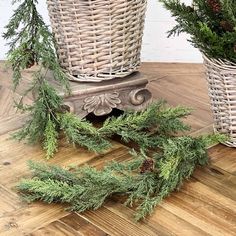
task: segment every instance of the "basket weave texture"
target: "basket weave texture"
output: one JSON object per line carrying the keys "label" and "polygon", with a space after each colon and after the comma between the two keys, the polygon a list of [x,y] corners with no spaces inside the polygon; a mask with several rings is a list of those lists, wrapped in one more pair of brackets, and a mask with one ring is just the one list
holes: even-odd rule
{"label": "basket weave texture", "polygon": [[228,135],[230,140],[224,144],[232,147],[236,147],[236,64],[225,60],[210,59],[204,56],[204,63],[206,68],[209,94],[211,102],[211,107],[213,112],[214,120],[214,126],[215,132],[226,134]]}
{"label": "basket weave texture", "polygon": [[147,0],[47,0],[48,9],[52,27],[58,47],[57,51],[59,58],[62,67],[67,70],[70,75],[72,80],[97,82],[112,79],[118,77],[124,77],[139,69],[140,61],[140,55],[142,39]]}

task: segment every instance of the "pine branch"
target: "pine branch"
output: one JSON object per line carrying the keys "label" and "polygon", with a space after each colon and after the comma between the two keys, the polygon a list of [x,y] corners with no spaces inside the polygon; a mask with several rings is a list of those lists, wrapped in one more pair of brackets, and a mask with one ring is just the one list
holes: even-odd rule
{"label": "pine branch", "polygon": [[78,145],[86,147],[88,150],[96,152],[102,152],[107,149],[111,146],[110,142],[106,140],[98,133],[96,128],[90,123],[84,120],[82,120],[74,115],[70,113],[67,113],[63,114],[58,114],[59,118],[60,126],[61,130],[63,130],[67,138],[68,142],[73,144],[74,145]]}
{"label": "pine branch", "polygon": [[58,148],[58,136],[59,136],[56,125],[51,119],[49,115],[49,117],[45,128],[44,137],[44,141],[43,145],[45,150],[46,150],[46,157],[49,158],[51,157],[57,152]]}
{"label": "pine branch", "polygon": [[190,42],[197,48],[202,52],[210,57],[216,58],[226,59],[233,62],[236,62],[236,21],[235,0],[194,0],[192,6],[188,6],[187,4],[183,3],[178,0],[161,0],[167,10],[171,12],[177,23],[177,24],[173,29],[169,31],[169,36],[177,34],[184,32],[188,33],[191,37]]}
{"label": "pine branch", "polygon": [[[58,151],[58,145],[59,133],[64,133],[69,143],[75,146],[81,146],[95,152],[103,152],[111,146],[109,138],[114,135],[120,135],[125,142],[133,141],[139,145],[141,149],[145,150],[156,147],[164,135],[172,136],[178,132],[188,130],[188,127],[180,120],[189,113],[189,110],[184,108],[169,108],[165,107],[164,102],[159,102],[152,105],[142,112],[127,112],[123,115],[117,118],[108,119],[100,129],[96,129],[88,122],[80,119],[76,116],[63,111],[63,101],[54,88],[47,81],[47,77],[48,69],[52,71],[55,80],[59,81],[62,85],[68,89],[68,80],[64,72],[60,66],[55,51],[55,44],[53,36],[37,11],[37,0],[22,0],[21,3],[15,11],[9,23],[6,27],[5,39],[10,40],[10,50],[8,54],[9,62],[12,64],[14,84],[16,88],[22,79],[21,72],[34,64],[40,64],[39,70],[34,73],[32,84],[26,90],[17,106],[22,112],[29,112],[31,117],[21,130],[13,136],[20,141],[24,139],[30,143],[41,143],[46,153],[47,158],[51,157]],[[37,93],[33,106],[24,106],[23,101],[24,96],[33,91]]]}
{"label": "pine branch", "polygon": [[[146,150],[157,147],[160,142],[163,138],[163,135],[167,135],[171,136],[175,134],[189,129],[189,127],[185,125],[181,119],[185,117],[191,110],[182,107],[170,108],[165,105],[163,101],[155,103],[140,112],[126,112],[121,116],[108,119],[101,128],[97,129],[90,123],[66,111],[62,113],[62,98],[58,96],[56,91],[50,84],[43,80],[40,86],[35,88],[38,92],[34,106],[31,107],[21,108],[27,110],[31,115],[31,119],[27,122],[23,128],[14,135],[15,138],[20,141],[24,139],[31,143],[42,143],[45,150],[47,158],[51,157],[58,151],[58,145],[59,133],[64,133],[68,142],[75,146],[80,146],[85,147],[91,151],[100,153],[111,147],[109,139],[112,135],[120,135],[125,142],[134,141],[141,149]],[[37,76],[41,76],[38,72]]]}
{"label": "pine branch", "polygon": [[107,119],[102,127],[98,131],[102,136],[106,137],[110,137],[116,134],[120,135],[122,139],[126,142],[133,141],[139,145],[143,149],[155,147],[160,135],[173,135],[179,132],[187,131],[190,127],[184,124],[181,119],[185,117],[189,114],[191,110],[186,108],[180,107],[173,108],[167,107],[163,101],[159,101],[150,105],[147,109],[141,112],[131,112],[125,113],[117,118],[111,118]]}
{"label": "pine branch", "polygon": [[108,118],[103,125],[104,126],[97,131],[101,134],[105,136],[110,137],[115,134],[120,134],[124,131],[139,131],[151,127],[157,123],[157,116],[158,112],[163,108],[164,101],[162,101],[151,104],[148,108],[141,112],[127,112],[123,115],[119,116],[118,118],[112,117],[113,118]]}
{"label": "pine branch", "polygon": [[52,34],[44,22],[41,16],[38,12],[36,6],[38,2],[37,0],[22,0],[20,1],[13,1],[13,4],[17,2],[22,2],[17,8],[14,13],[9,22],[5,27],[6,31],[3,35],[4,38],[9,41],[10,49],[8,53],[8,62],[12,65],[13,73],[13,80],[15,88],[18,86],[22,78],[21,71],[39,63],[43,65],[44,68],[53,70],[54,79],[58,81],[64,86],[67,91],[69,91],[69,85],[67,76],[61,68],[58,61],[55,50],[54,43],[54,38]]}
{"label": "pine branch", "polygon": [[[22,79],[22,71],[36,64],[40,64],[38,71],[34,72],[32,83],[25,91],[21,99],[15,106],[23,112],[29,112],[31,116],[30,120],[26,122],[23,128],[13,136],[20,141],[24,139],[31,143],[42,142],[48,158],[52,156],[57,151],[58,127],[58,121],[55,113],[62,107],[62,100],[58,95],[54,88],[48,83],[46,78],[48,70],[52,70],[54,80],[58,81],[65,89],[69,93],[70,90],[67,76],[60,66],[55,50],[54,42],[54,38],[38,12],[36,6],[38,2],[37,0],[20,0],[18,1],[13,1],[13,4],[21,2],[14,13],[6,27],[6,31],[3,36],[9,43],[10,49],[8,53],[8,62],[11,64],[13,72],[13,79],[14,89],[17,88]],[[37,97],[32,106],[24,106],[23,101],[24,97],[28,94],[37,91]]]}
{"label": "pine branch", "polygon": [[[58,123],[57,119],[55,115],[54,111],[59,109],[62,103],[62,98],[58,96],[55,90],[46,81],[42,80],[41,84],[37,87],[38,95],[33,106],[30,109],[31,117],[29,121],[25,123],[24,127],[19,131],[12,136],[20,141],[26,139],[30,143],[34,144],[40,142],[44,140],[45,134],[46,136],[50,133],[45,133],[46,128],[50,122],[53,122],[55,128]],[[39,74],[35,74],[35,76],[42,76]],[[52,137],[54,135],[51,133]]]}
{"label": "pine branch", "polygon": [[[144,153],[139,153],[133,152],[133,159],[122,163],[112,162],[105,166],[103,170],[98,170],[87,166],[79,167],[72,172],[61,168],[57,166],[53,166],[32,162],[29,164],[33,174],[33,178],[29,179],[25,179],[20,182],[18,188],[27,201],[31,202],[36,200],[40,200],[49,203],[54,202],[67,203],[71,210],[75,210],[81,212],[91,209],[95,210],[101,206],[110,196],[122,194],[127,196],[126,206],[137,206],[136,220],[142,219],[149,215],[162,200],[172,192],[179,189],[185,179],[189,178],[198,165],[206,165],[208,161],[206,146],[214,140],[222,140],[222,136],[213,135],[195,138],[191,137],[174,137],[165,139],[157,152],[156,152],[152,158],[147,157]],[[148,163],[153,163],[152,169]]]}
{"label": "pine branch", "polygon": [[58,181],[62,181],[68,184],[68,185],[72,185],[78,183],[78,179],[75,175],[74,173],[60,167],[43,163],[31,161],[28,161],[28,165],[30,170],[31,170],[34,177],[37,177],[42,180],[51,179],[57,180]]}

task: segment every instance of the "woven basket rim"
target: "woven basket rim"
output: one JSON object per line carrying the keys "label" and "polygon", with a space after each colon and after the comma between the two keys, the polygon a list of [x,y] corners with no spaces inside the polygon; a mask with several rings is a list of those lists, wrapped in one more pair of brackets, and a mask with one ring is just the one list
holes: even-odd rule
{"label": "woven basket rim", "polygon": [[221,59],[211,58],[204,54],[203,55],[203,59],[207,62],[212,64],[216,67],[222,70],[232,70],[232,72],[236,74],[236,63],[233,62],[225,59]]}
{"label": "woven basket rim", "polygon": [[141,59],[141,51],[146,9],[147,5],[147,0],[109,0],[75,0],[47,0],[49,15],[53,32],[57,43],[57,53],[61,67],[67,71],[71,75],[70,79],[75,81],[98,82],[110,80],[126,76],[139,70]]}

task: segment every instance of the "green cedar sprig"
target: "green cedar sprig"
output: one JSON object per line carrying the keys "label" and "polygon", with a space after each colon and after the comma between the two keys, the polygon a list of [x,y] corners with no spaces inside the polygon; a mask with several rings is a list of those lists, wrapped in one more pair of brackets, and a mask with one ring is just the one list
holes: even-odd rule
{"label": "green cedar sprig", "polygon": [[164,135],[171,137],[178,132],[189,130],[189,127],[185,125],[181,119],[188,115],[190,110],[182,107],[170,108],[163,101],[155,102],[141,112],[126,112],[121,116],[107,119],[101,128],[95,128],[91,123],[72,114],[66,111],[61,111],[62,103],[62,99],[50,85],[45,81],[37,88],[38,95],[34,105],[27,110],[30,112],[30,118],[23,128],[14,134],[14,138],[20,141],[25,140],[33,144],[38,143],[42,143],[45,150],[47,158],[52,157],[58,150],[58,143],[60,139],[60,134],[64,134],[68,142],[75,146],[80,145],[78,146],[86,147],[88,150],[100,153],[111,147],[111,144],[109,138],[114,135],[120,135],[122,139],[126,142],[134,141],[141,149],[146,150],[150,148],[155,148]]}
{"label": "green cedar sprig", "polygon": [[[17,1],[13,1],[13,4],[17,2],[22,2],[17,8],[14,13],[9,22],[5,27],[6,31],[3,35],[4,38],[10,42],[8,44],[10,48],[8,54],[8,61],[11,65],[13,70],[13,77],[14,87],[16,88],[19,84],[22,78],[22,70],[26,69],[36,64],[40,64],[46,69],[52,70],[54,77],[54,79],[58,81],[69,91],[69,85],[67,77],[63,70],[61,68],[56,55],[54,44],[54,38],[48,27],[44,22],[41,16],[38,12],[36,6],[38,2],[37,0],[26,0],[22,1],[21,0]],[[42,74],[41,79],[45,79],[45,75],[43,71],[39,69],[38,73]],[[35,76],[35,84],[39,84],[41,80],[39,80],[39,76]]]}
{"label": "green cedar sprig", "polygon": [[[47,156],[50,157],[56,152],[57,148],[58,126],[58,120],[56,116],[56,112],[61,109],[63,103],[62,100],[53,87],[47,82],[46,77],[48,70],[51,70],[53,75],[54,80],[58,81],[65,89],[68,94],[70,91],[68,79],[66,74],[60,66],[55,49],[54,37],[38,12],[36,6],[38,2],[37,0],[20,0],[18,1],[13,1],[13,4],[20,3],[14,12],[14,13],[6,27],[6,31],[3,36],[9,43],[8,62],[11,66],[13,71],[13,80],[14,90],[17,88],[22,80],[22,71],[29,68],[34,65],[38,65],[38,69],[33,75],[31,83],[25,90],[20,101],[16,103],[17,108],[24,112],[30,112],[31,118],[25,124],[22,130],[13,135],[19,140],[25,139],[31,143],[42,142],[44,147],[47,151]],[[33,104],[29,106],[25,106],[22,101],[26,95],[36,91],[37,95]]]}
{"label": "green cedar sprig", "polygon": [[92,124],[87,121],[83,120],[82,120],[75,115],[67,112],[67,113],[62,114],[58,114],[59,118],[60,126],[61,130],[64,132],[68,142],[74,145],[79,145],[87,148],[88,150],[99,153],[111,147],[111,143],[102,136]]}
{"label": "green cedar sprig", "polygon": [[[13,70],[13,82],[16,89],[22,79],[21,71],[30,67],[35,64],[39,64],[39,70],[34,73],[32,84],[26,89],[24,96],[33,91],[37,91],[34,104],[30,106],[24,106],[21,99],[17,106],[22,110],[30,112],[31,118],[15,136],[19,140],[25,139],[32,143],[41,142],[49,157],[53,156],[58,148],[58,141],[61,131],[65,135],[68,141],[74,145],[84,146],[90,150],[99,152],[107,149],[110,145],[108,138],[115,134],[119,134],[126,142],[132,140],[140,146],[140,153],[132,152],[133,160],[123,163],[112,162],[103,169],[99,171],[91,167],[81,167],[73,172],[54,166],[49,166],[31,162],[30,166],[34,174],[33,179],[22,181],[18,187],[28,201],[41,200],[48,202],[58,202],[67,203],[72,210],[84,211],[88,209],[98,209],[106,199],[114,194],[127,194],[127,205],[137,205],[137,220],[141,219],[152,212],[154,208],[165,197],[180,186],[183,180],[191,175],[196,165],[202,165],[207,164],[206,145],[220,138],[215,136],[192,138],[187,136],[175,137],[179,131],[185,131],[190,128],[180,120],[188,114],[189,110],[181,107],[173,108],[166,107],[162,102],[153,104],[142,112],[126,113],[122,117],[108,119],[100,129],[94,128],[89,122],[80,119],[74,115],[67,112],[62,100],[55,89],[46,81],[47,70],[51,70],[55,79],[69,91],[67,76],[61,68],[55,53],[55,43],[52,35],[38,13],[36,8],[37,0],[23,0],[15,11],[9,23],[6,27],[5,39],[11,40],[8,58]],[[146,151],[150,148],[155,148],[159,151],[151,158],[147,156]],[[234,16],[234,11],[227,11],[230,17]],[[20,0],[12,3],[20,2]]]}
{"label": "green cedar sprig", "polygon": [[[110,197],[121,194],[127,197],[125,204],[128,206],[135,206],[137,211],[135,217],[136,220],[140,220],[152,213],[154,209],[161,201],[175,190],[179,189],[185,179],[188,179],[198,164],[202,166],[208,164],[208,158],[206,149],[208,144],[212,142],[212,136],[199,137],[197,138],[187,136],[183,137],[165,137],[159,145],[159,150],[151,158],[142,153],[132,152],[133,159],[122,163],[115,162],[111,162],[101,170],[97,170],[93,167],[85,166],[79,167],[70,171],[57,166],[53,166],[41,163],[33,162],[28,162],[34,178],[24,179],[19,183],[18,188],[26,201],[30,202],[38,200],[50,203],[55,202],[68,204],[70,210],[75,210],[81,212],[92,209],[95,210],[102,206],[106,201]],[[215,135],[213,140],[222,140],[222,136]]]}
{"label": "green cedar sprig", "polygon": [[194,0],[191,7],[184,3],[179,0],[159,0],[163,3],[167,10],[171,12],[177,23],[175,27],[169,31],[169,36],[179,34],[183,32],[188,33],[191,37],[189,41],[197,48],[202,52],[208,56],[218,59],[226,59],[233,62],[236,62],[236,1],[234,0]]}
{"label": "green cedar sprig", "polygon": [[[31,143],[41,143],[46,152],[47,159],[51,157],[58,151],[60,134],[64,134],[68,142],[75,146],[79,145],[87,148],[91,151],[102,152],[111,146],[111,142],[107,139],[116,134],[120,135],[125,142],[134,141],[143,149],[155,147],[158,140],[158,136],[163,134],[170,135],[178,132],[187,130],[188,128],[180,119],[188,114],[189,110],[185,108],[168,108],[164,106],[163,102],[157,103],[152,105],[144,111],[135,113],[129,112],[117,118],[108,119],[101,129],[95,129],[89,122],[80,119],[63,108],[63,101],[56,91],[49,83],[46,78],[48,71],[51,70],[55,79],[68,89],[68,81],[64,72],[61,68],[55,52],[55,44],[53,36],[43,21],[36,8],[37,0],[24,0],[16,2],[23,2],[17,7],[6,28],[5,39],[11,40],[9,44],[10,48],[8,55],[8,59],[13,68],[13,82],[16,89],[22,79],[21,71],[35,64],[39,64],[39,70],[34,73],[32,84],[27,88],[21,100],[17,105],[19,109],[30,114],[30,118],[25,124],[21,130],[14,134],[14,137],[20,141],[25,140]],[[23,99],[30,92],[34,93],[35,100],[32,106],[24,106]],[[148,132],[152,129],[152,133]]]}
{"label": "green cedar sprig", "polygon": [[49,69],[53,72],[54,79],[58,81],[69,91],[69,84],[65,73],[61,68],[55,52],[55,44],[53,36],[43,21],[36,8],[37,0],[23,0],[21,1],[13,1],[13,3],[22,2],[15,11],[9,23],[6,27],[5,39],[10,40],[10,49],[8,54],[8,58],[13,70],[13,82],[16,88],[22,80],[21,71],[35,64],[39,63],[39,70],[34,73],[32,84],[25,90],[24,96],[31,92],[36,92],[34,104],[30,106],[23,106],[23,97],[17,105],[20,110],[30,112],[30,118],[25,124],[23,128],[13,136],[20,141],[25,139],[30,143],[41,143],[46,152],[47,158],[51,157],[58,151],[58,143],[61,133],[65,134],[66,139],[75,146],[79,145],[88,148],[90,151],[101,152],[112,146],[108,139],[112,136],[118,134],[126,142],[132,141],[138,144],[143,151],[157,146],[165,136],[171,137],[181,131],[185,131],[190,128],[184,124],[181,119],[188,115],[190,110],[182,107],[172,108],[168,108],[161,102],[152,105],[142,112],[128,112],[117,118],[109,118],[100,129],[96,129],[88,122],[79,118],[74,115],[67,112],[62,99],[46,78]]}

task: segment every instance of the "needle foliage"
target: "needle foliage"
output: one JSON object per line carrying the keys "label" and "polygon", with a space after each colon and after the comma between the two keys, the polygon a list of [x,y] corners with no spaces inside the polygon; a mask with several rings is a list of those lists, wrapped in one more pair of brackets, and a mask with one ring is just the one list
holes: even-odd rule
{"label": "needle foliage", "polygon": [[[3,36],[8,42],[9,48],[8,55],[8,64],[10,64],[13,72],[13,81],[14,89],[15,91],[23,79],[22,76],[22,71],[36,65],[38,69],[33,74],[32,79],[23,93],[22,98],[18,101],[16,103],[17,108],[23,112],[28,112],[31,118],[27,121],[22,129],[13,136],[19,140],[23,140],[24,139],[31,143],[41,142],[47,152],[47,156],[50,157],[54,154],[57,149],[57,140],[58,134],[57,130],[58,126],[58,120],[56,114],[57,111],[61,110],[63,103],[61,98],[53,87],[48,82],[46,78],[49,70],[52,71],[54,80],[60,83],[67,93],[70,91],[68,79],[66,74],[60,66],[55,49],[54,38],[48,27],[44,22],[37,10],[37,0],[15,0],[12,4],[18,4],[9,22],[5,27],[6,30]],[[33,104],[25,106],[23,103],[25,96],[36,91],[37,95]]]}
{"label": "needle foliage", "polygon": [[44,22],[36,7],[38,2],[37,0],[15,0],[12,4],[19,3],[8,23],[5,27],[6,31],[3,35],[4,39],[8,41],[9,50],[7,55],[9,64],[11,65],[13,72],[13,77],[14,87],[17,87],[22,79],[22,70],[27,69],[35,65],[40,64],[41,66],[39,70],[35,74],[32,86],[36,86],[44,82],[45,74],[42,68],[49,69],[53,72],[54,79],[58,81],[69,91],[69,85],[67,77],[63,70],[61,69],[55,50],[54,38],[48,27]]}
{"label": "needle foliage", "polygon": [[186,4],[179,0],[160,0],[169,11],[171,12],[177,23],[175,27],[169,31],[169,36],[179,34],[186,31],[190,36],[190,42],[203,53],[210,57],[218,59],[226,59],[232,62],[236,62],[236,0],[193,0],[191,5]]}
{"label": "needle foliage", "polygon": [[[31,83],[24,93],[21,100],[17,102],[17,107],[24,112],[28,112],[30,117],[21,130],[13,135],[18,141],[25,140],[31,144],[40,143],[46,152],[46,157],[50,158],[58,151],[59,141],[60,137],[64,135],[69,143],[75,146],[81,146],[95,152],[103,152],[111,146],[109,138],[114,135],[120,135],[125,142],[133,141],[137,143],[143,150],[156,145],[158,135],[164,134],[169,135],[180,131],[184,131],[189,128],[178,119],[189,114],[189,110],[181,107],[173,108],[165,107],[164,102],[155,103],[142,112],[127,112],[123,115],[117,118],[109,118],[100,129],[96,129],[87,120],[82,120],[74,115],[69,113],[67,109],[63,104],[63,100],[47,79],[48,70],[52,72],[53,78],[63,86],[68,93],[70,91],[67,75],[61,68],[56,54],[54,38],[48,27],[43,21],[37,10],[37,0],[19,0],[12,3],[19,3],[14,13],[6,27],[4,38],[9,41],[10,49],[8,53],[8,59],[13,71],[13,78],[14,88],[16,89],[22,81],[22,71],[36,64],[38,69],[33,75],[33,78]],[[24,98],[27,94],[33,92],[35,99],[33,104],[26,106],[23,102]],[[151,136],[149,130],[153,130]]]}
{"label": "needle foliage", "polygon": [[[126,195],[126,205],[136,207],[136,220],[142,219],[149,215],[160,202],[172,192],[180,187],[185,179],[190,177],[196,166],[207,164],[208,160],[206,148],[211,143],[217,141],[223,141],[224,137],[215,135],[195,138],[182,134],[191,128],[183,123],[183,119],[189,114],[190,110],[182,107],[170,108],[162,101],[154,103],[141,112],[126,112],[121,116],[108,118],[100,128],[96,128],[86,120],[77,117],[69,112],[67,107],[63,104],[63,100],[47,79],[47,72],[51,71],[54,79],[63,86],[66,92],[70,92],[67,75],[62,69],[56,54],[54,38],[48,28],[43,21],[36,8],[37,0],[14,0],[18,5],[6,28],[4,38],[9,41],[10,49],[8,53],[8,60],[12,68],[14,89],[16,89],[22,81],[22,71],[36,64],[38,69],[33,75],[31,83],[24,93],[21,100],[17,102],[17,107],[24,112],[28,112],[30,117],[21,130],[15,133],[14,137],[19,140],[26,140],[30,143],[41,143],[46,152],[47,159],[51,157],[58,151],[60,137],[64,136],[68,142],[75,146],[81,146],[95,152],[102,152],[111,147],[110,138],[114,135],[118,135],[126,142],[132,141],[137,144],[139,152],[131,151],[132,159],[122,163],[115,162],[109,163],[101,170],[88,166],[79,167],[72,170],[35,162],[28,162],[33,174],[32,178],[22,180],[18,186],[19,190],[28,202],[39,200],[49,203],[55,202],[67,204],[71,210],[82,212],[91,209],[97,209],[103,205],[107,199],[115,195]],[[163,0],[167,6],[174,7],[176,15],[185,11],[183,22],[181,17],[178,18],[179,25],[172,32],[186,31],[189,17],[198,18],[202,17],[194,13],[187,14],[185,5],[181,5],[178,1]],[[25,96],[33,91],[35,99],[33,105],[24,105],[23,101]],[[226,36],[226,50],[231,50],[233,31]],[[235,23],[235,10],[227,11],[227,17]],[[193,37],[194,45],[203,45],[203,40],[197,40]],[[209,33],[206,23],[201,30],[201,34]],[[216,55],[222,57],[220,45]],[[214,33],[209,40],[218,40]],[[234,59],[234,54],[229,54],[230,59]],[[229,7],[222,5],[222,11]],[[204,51],[208,53],[214,52],[209,49]],[[196,30],[195,26],[191,24],[192,30]],[[153,155],[147,155],[151,149]],[[202,0],[195,1],[200,4]]]}
{"label": "needle foliage", "polygon": [[125,205],[136,208],[135,220],[140,220],[151,214],[155,207],[166,197],[172,192],[179,189],[185,179],[189,178],[197,165],[202,166],[208,164],[208,158],[206,150],[208,144],[223,138],[220,136],[208,136],[195,138],[187,136],[181,137],[168,137],[164,136],[157,145],[159,151],[155,152],[152,157],[148,157],[142,152],[138,153],[134,151],[130,154],[134,157],[130,160],[122,163],[114,162],[110,163],[101,170],[88,166],[84,166],[73,169],[73,171],[59,167],[30,161],[29,166],[32,172],[33,177],[29,179],[24,179],[19,183],[18,188],[25,200],[29,202],[38,200],[50,203],[54,202],[59,203],[66,203],[70,210],[81,212],[88,210],[95,210],[102,206],[108,199],[115,196],[126,196],[126,200]]}

